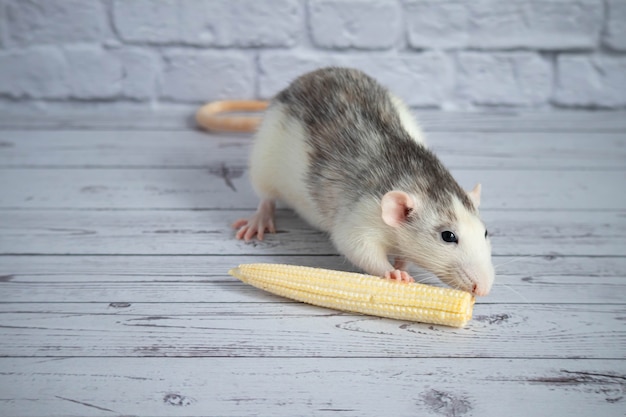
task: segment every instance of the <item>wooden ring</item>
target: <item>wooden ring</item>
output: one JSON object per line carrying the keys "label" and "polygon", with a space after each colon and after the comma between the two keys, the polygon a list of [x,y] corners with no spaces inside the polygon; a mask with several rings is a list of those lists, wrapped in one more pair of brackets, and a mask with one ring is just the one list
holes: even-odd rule
{"label": "wooden ring", "polygon": [[257,112],[265,110],[270,103],[266,101],[248,100],[225,100],[212,102],[203,105],[196,113],[196,121],[198,125],[205,129],[215,131],[246,132],[250,132],[255,131],[261,121],[261,117],[247,116],[224,116],[223,113],[242,111]]}

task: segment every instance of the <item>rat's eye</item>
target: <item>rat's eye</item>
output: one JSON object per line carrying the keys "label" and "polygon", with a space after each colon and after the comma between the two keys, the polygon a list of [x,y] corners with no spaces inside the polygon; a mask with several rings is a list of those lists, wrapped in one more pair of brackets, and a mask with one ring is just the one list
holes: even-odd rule
{"label": "rat's eye", "polygon": [[486,230],[484,236],[485,236],[485,240],[488,236],[488,231]]}
{"label": "rat's eye", "polygon": [[458,240],[456,236],[453,232],[449,231],[443,231],[441,234],[442,239],[446,242],[453,243],[458,243]]}

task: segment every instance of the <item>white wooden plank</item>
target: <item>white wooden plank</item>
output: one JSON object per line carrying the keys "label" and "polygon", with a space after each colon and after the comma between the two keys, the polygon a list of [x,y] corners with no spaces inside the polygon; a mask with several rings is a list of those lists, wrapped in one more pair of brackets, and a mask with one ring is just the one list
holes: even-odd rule
{"label": "white wooden plank", "polygon": [[[12,169],[0,170],[0,188],[4,191],[0,197],[0,207],[51,208],[57,207],[78,208],[175,208],[255,208],[258,202],[243,168],[223,165],[216,165],[202,169],[78,169],[56,169],[48,170]],[[21,186],[28,183],[28,187]]]}
{"label": "white wooden plank", "polygon": [[[284,300],[259,292],[254,288],[240,282],[226,281],[226,276],[222,276],[223,281],[213,281],[209,283],[189,281],[185,277],[164,282],[139,281],[117,282],[21,282],[17,281],[0,283],[0,292],[2,299],[17,302],[152,302],[218,302],[238,303],[243,302],[283,302]],[[625,302],[626,284],[626,277],[564,277],[558,280],[550,280],[528,277],[528,282],[522,282],[509,276],[497,276],[493,289],[489,296],[480,301],[491,303],[522,303],[526,304],[547,303],[576,303],[599,304]],[[443,286],[435,277],[424,282],[432,285]]]}
{"label": "white wooden plank", "polygon": [[[247,171],[242,167],[223,165],[210,166],[202,169],[0,169],[0,208],[65,208],[198,209],[214,209],[243,208],[253,210],[258,204],[258,199],[250,184]],[[477,181],[483,184],[482,209],[519,209],[626,210],[626,193],[617,192],[626,182],[626,171],[585,171],[453,170],[453,174],[466,189],[471,189]]]}
{"label": "white wooden plank", "polygon": [[[626,177],[626,119],[623,114],[587,113],[483,116],[435,113],[425,127],[443,131],[429,135],[430,142],[468,188],[479,179],[485,186],[484,218],[488,223],[496,255],[540,255],[532,258],[495,256],[500,274],[491,296],[478,300],[472,324],[461,330],[345,314],[290,302],[244,285],[223,274],[228,267],[241,262],[274,260],[352,270],[321,234],[310,229],[288,211],[279,212],[280,233],[261,244],[246,245],[234,241],[227,224],[248,211],[192,210],[188,208],[252,208],[255,202],[243,172],[250,136],[211,135],[184,129],[188,112],[140,117],[102,112],[94,119],[62,116],[26,124],[30,128],[91,126],[112,131],[0,131],[0,190],[0,304],[0,354],[25,358],[0,358],[0,415],[323,415],[580,415],[623,415],[626,392],[625,344],[626,203],[620,190]],[[140,132],[119,130],[125,123],[135,129],[160,129]],[[73,256],[23,256],[30,253],[68,254]],[[19,118],[4,124],[0,115],[0,126],[19,126]],[[175,253],[181,256],[144,256]]]}
{"label": "white wooden plank", "polygon": [[198,131],[65,131],[0,131],[0,166],[6,166],[111,167],[201,167],[228,162],[242,165],[246,164],[249,145],[253,140],[252,135],[213,135]]}
{"label": "white wooden plank", "polygon": [[490,417],[567,416],[623,416],[623,398],[626,367],[623,361],[579,361],[565,360],[545,361],[482,359],[384,359],[359,358],[336,361],[302,358],[255,359],[205,358],[145,358],[140,360],[132,358],[74,358],[49,360],[0,358],[0,413],[4,416],[107,416],[111,415],[156,416],[306,416],[339,415],[368,417],[391,416],[442,416],[453,417],[476,416]]}
{"label": "white wooden plank", "polygon": [[533,131],[546,132],[558,131],[569,132],[583,132],[626,131],[626,112],[620,111],[522,111],[496,111],[492,110],[480,111],[464,111],[456,112],[419,110],[415,112],[418,122],[428,131],[493,131],[514,132]]}
{"label": "white wooden plank", "polygon": [[[168,167],[172,168],[191,167],[204,167],[223,164],[242,166],[246,165],[249,146],[254,139],[251,135],[219,135],[196,131],[0,131],[0,167]],[[626,133],[603,133],[479,132],[432,132],[427,135],[428,144],[441,158],[446,165],[452,168],[554,169],[558,168],[577,169],[624,169],[626,165]]]}
{"label": "white wooden plank", "polygon": [[442,133],[434,132],[426,135],[428,144],[448,167],[453,168],[548,169],[626,169],[626,133],[580,133],[576,132],[558,133],[503,132],[499,133],[474,132]]}
{"label": "white wooden plank", "polygon": [[[158,108],[147,109],[135,106],[100,105],[95,108],[71,108],[45,109],[14,105],[9,109],[4,108],[0,115],[0,129],[41,129],[45,130],[64,129],[113,130],[127,129],[150,130],[154,129],[181,130],[195,129],[193,115],[199,106],[193,105],[170,106],[162,105]],[[441,131],[570,131],[574,132],[589,131],[626,131],[626,111],[570,111],[566,110],[548,111],[526,111],[522,110],[500,111],[489,110],[483,111],[445,111],[421,109],[415,112],[420,123],[426,130]],[[35,112],[38,117],[32,117]]]}
{"label": "white wooden plank", "polygon": [[[41,108],[27,104],[23,105],[16,104],[0,112],[0,129],[17,129],[24,130],[29,129],[46,130],[50,131],[59,129],[114,130],[126,130],[130,129],[145,130],[187,130],[196,128],[192,118],[198,106],[185,105],[181,106],[169,106],[146,109],[144,105],[136,106],[118,106],[114,104],[108,106],[104,103],[90,103],[89,108],[81,105],[77,108],[57,103],[57,108]],[[37,117],[32,116],[37,113]]]}
{"label": "white wooden plank", "polygon": [[[231,281],[231,277],[225,278],[225,273],[231,268],[241,263],[265,262],[288,263],[309,266],[349,270],[353,270],[347,262],[339,256],[308,256],[304,255],[282,256],[217,256],[211,257],[197,256],[71,256],[0,256],[0,282],[29,283],[62,282],[73,282],[77,283],[102,282],[110,283],[139,281],[156,283],[182,280],[201,283],[226,281]],[[528,258],[527,266],[540,272],[545,266],[565,260],[573,262],[570,267],[564,266],[560,267],[564,274],[574,274],[581,271],[599,276],[619,276],[623,267],[626,271],[626,258],[607,258],[609,262],[595,262],[595,258],[551,258],[542,262],[540,258]],[[505,268],[514,268],[516,258],[501,258]],[[512,269],[506,269],[507,274]]]}
{"label": "white wooden plank", "polygon": [[350,314],[298,303],[160,303],[113,304],[3,303],[0,308],[0,356],[87,356],[110,357],[141,356],[264,357],[468,357],[535,358],[587,358],[626,359],[626,324],[623,319],[626,314],[626,305],[544,304],[525,305],[513,304],[476,304],[472,321],[464,329],[460,329]]}
{"label": "white wooden plank", "polygon": [[[83,211],[51,210],[47,211],[3,210],[0,217],[0,254],[116,254],[247,255],[264,255],[337,254],[325,234],[311,228],[290,211],[277,211],[278,233],[267,237],[263,242],[254,241],[246,244],[233,238],[234,233],[229,226],[236,218],[250,214],[245,211],[109,211],[87,210]],[[503,211],[483,211],[483,217],[488,224],[494,255],[602,255],[623,256],[626,252],[626,215],[621,212]]]}
{"label": "white wooden plank", "polygon": [[[226,302],[283,302],[280,298],[267,295],[226,275],[226,271],[240,263],[261,262],[285,263],[352,271],[357,270],[339,256],[277,256],[207,257],[185,256],[129,257],[117,256],[95,257],[58,257],[42,256],[34,257],[8,256],[0,259],[0,301],[23,302],[132,302]],[[488,297],[480,299],[478,303],[594,303],[598,304],[626,302],[626,258],[563,258],[541,257],[522,258],[498,257],[494,259],[498,272],[494,288]],[[443,285],[433,277],[425,282],[433,285]]]}
{"label": "white wooden plank", "polygon": [[[227,257],[179,256],[75,256],[53,256],[1,256],[0,261],[0,281],[5,282],[42,283],[49,282],[73,282],[77,283],[104,282],[108,283],[138,281],[155,283],[182,280],[201,283],[223,281],[225,271],[240,263],[267,262],[284,263],[345,270],[355,270],[340,256],[318,256],[296,255],[289,256],[263,255]],[[591,282],[597,278],[623,278],[626,273],[626,257],[561,257],[549,255],[530,257],[493,257],[498,276],[506,276],[512,281],[539,283],[547,285],[575,278],[588,278]]]}

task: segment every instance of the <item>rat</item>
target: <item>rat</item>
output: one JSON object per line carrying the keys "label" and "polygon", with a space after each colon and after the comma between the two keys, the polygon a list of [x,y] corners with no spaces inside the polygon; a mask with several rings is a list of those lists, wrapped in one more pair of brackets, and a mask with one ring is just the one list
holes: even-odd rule
{"label": "rat", "polygon": [[489,294],[494,278],[490,238],[478,211],[481,193],[480,183],[470,192],[463,190],[433,152],[426,147],[422,131],[404,103],[373,78],[356,69],[328,67],[302,75],[272,99],[256,134],[249,160],[250,180],[261,201],[253,216],[233,222],[237,239],[248,241],[254,238],[263,240],[266,232],[274,233],[276,229],[274,217],[276,200],[284,202],[313,226],[328,233],[336,249],[355,265],[371,275],[408,282],[415,281],[405,269],[410,262],[432,273],[449,286],[483,296]]}

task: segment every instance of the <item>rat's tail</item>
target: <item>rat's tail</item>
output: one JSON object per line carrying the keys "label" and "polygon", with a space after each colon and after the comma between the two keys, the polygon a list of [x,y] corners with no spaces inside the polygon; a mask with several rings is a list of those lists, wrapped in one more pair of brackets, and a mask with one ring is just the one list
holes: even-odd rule
{"label": "rat's tail", "polygon": [[221,113],[234,112],[259,112],[265,110],[270,103],[266,101],[246,100],[226,100],[224,101],[217,101],[208,103],[202,106],[196,113],[196,120],[199,126],[205,129],[215,131],[248,132],[255,131],[261,121],[261,117],[249,116],[225,116]]}

